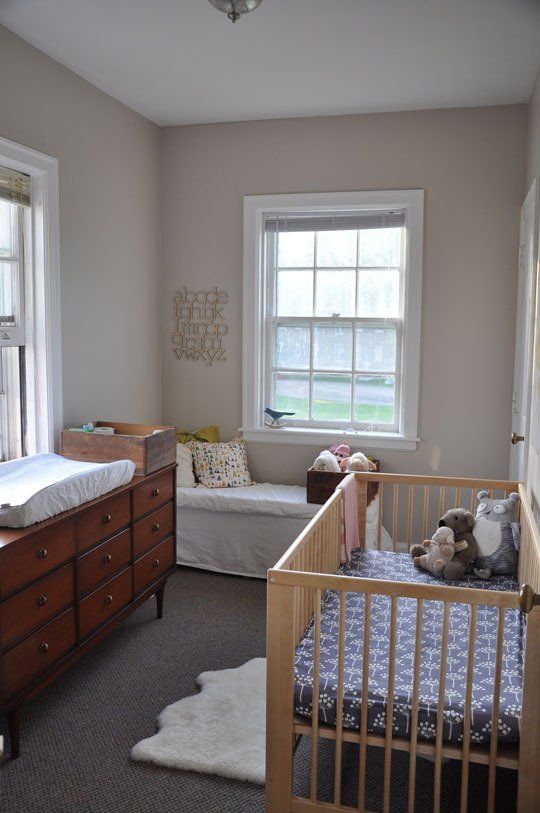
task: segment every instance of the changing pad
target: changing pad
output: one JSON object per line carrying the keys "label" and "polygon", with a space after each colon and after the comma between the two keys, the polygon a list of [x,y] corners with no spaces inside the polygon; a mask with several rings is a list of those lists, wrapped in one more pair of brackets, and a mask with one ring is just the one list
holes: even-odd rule
{"label": "changing pad", "polygon": [[250,486],[214,489],[201,487],[202,488],[181,487],[177,488],[177,501],[179,507],[186,508],[202,509],[212,511],[270,515],[310,519],[317,513],[321,506],[314,504],[306,503],[306,487],[260,483],[256,483]]}
{"label": "changing pad", "polygon": [[44,520],[101,496],[130,481],[135,471],[135,464],[128,459],[103,464],[74,461],[55,454],[37,454],[0,464],[0,526],[25,527]]}

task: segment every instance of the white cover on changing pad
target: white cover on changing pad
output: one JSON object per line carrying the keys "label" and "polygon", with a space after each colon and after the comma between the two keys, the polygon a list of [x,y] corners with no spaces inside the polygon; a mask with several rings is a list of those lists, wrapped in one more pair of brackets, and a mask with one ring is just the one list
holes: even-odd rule
{"label": "white cover on changing pad", "polygon": [[0,464],[0,526],[25,527],[44,520],[101,496],[131,481],[136,465],[128,459],[103,464],[74,461],[55,454],[37,454]]}

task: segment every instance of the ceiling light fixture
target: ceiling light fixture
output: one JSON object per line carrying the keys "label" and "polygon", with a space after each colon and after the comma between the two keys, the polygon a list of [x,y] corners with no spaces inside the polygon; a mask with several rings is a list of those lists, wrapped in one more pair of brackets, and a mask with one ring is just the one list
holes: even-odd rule
{"label": "ceiling light fixture", "polygon": [[219,10],[227,14],[228,18],[234,23],[244,14],[246,14],[256,9],[263,0],[209,0],[212,5]]}

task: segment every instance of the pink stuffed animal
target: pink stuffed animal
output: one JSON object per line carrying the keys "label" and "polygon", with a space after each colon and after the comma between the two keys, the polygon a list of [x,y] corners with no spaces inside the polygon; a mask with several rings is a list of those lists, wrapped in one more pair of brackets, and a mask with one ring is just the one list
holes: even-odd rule
{"label": "pink stuffed animal", "polygon": [[346,469],[347,462],[351,454],[350,446],[345,443],[340,444],[331,446],[329,450],[337,459],[339,464],[342,471],[345,471]]}

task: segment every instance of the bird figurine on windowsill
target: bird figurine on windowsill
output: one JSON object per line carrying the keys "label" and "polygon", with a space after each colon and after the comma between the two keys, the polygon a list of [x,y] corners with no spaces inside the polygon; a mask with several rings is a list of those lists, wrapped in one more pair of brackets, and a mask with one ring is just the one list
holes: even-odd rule
{"label": "bird figurine on windowsill", "polygon": [[285,416],[293,416],[296,414],[293,412],[287,412],[275,410],[269,407],[264,410],[265,420],[265,425],[270,428],[282,428],[284,425],[282,418]]}

